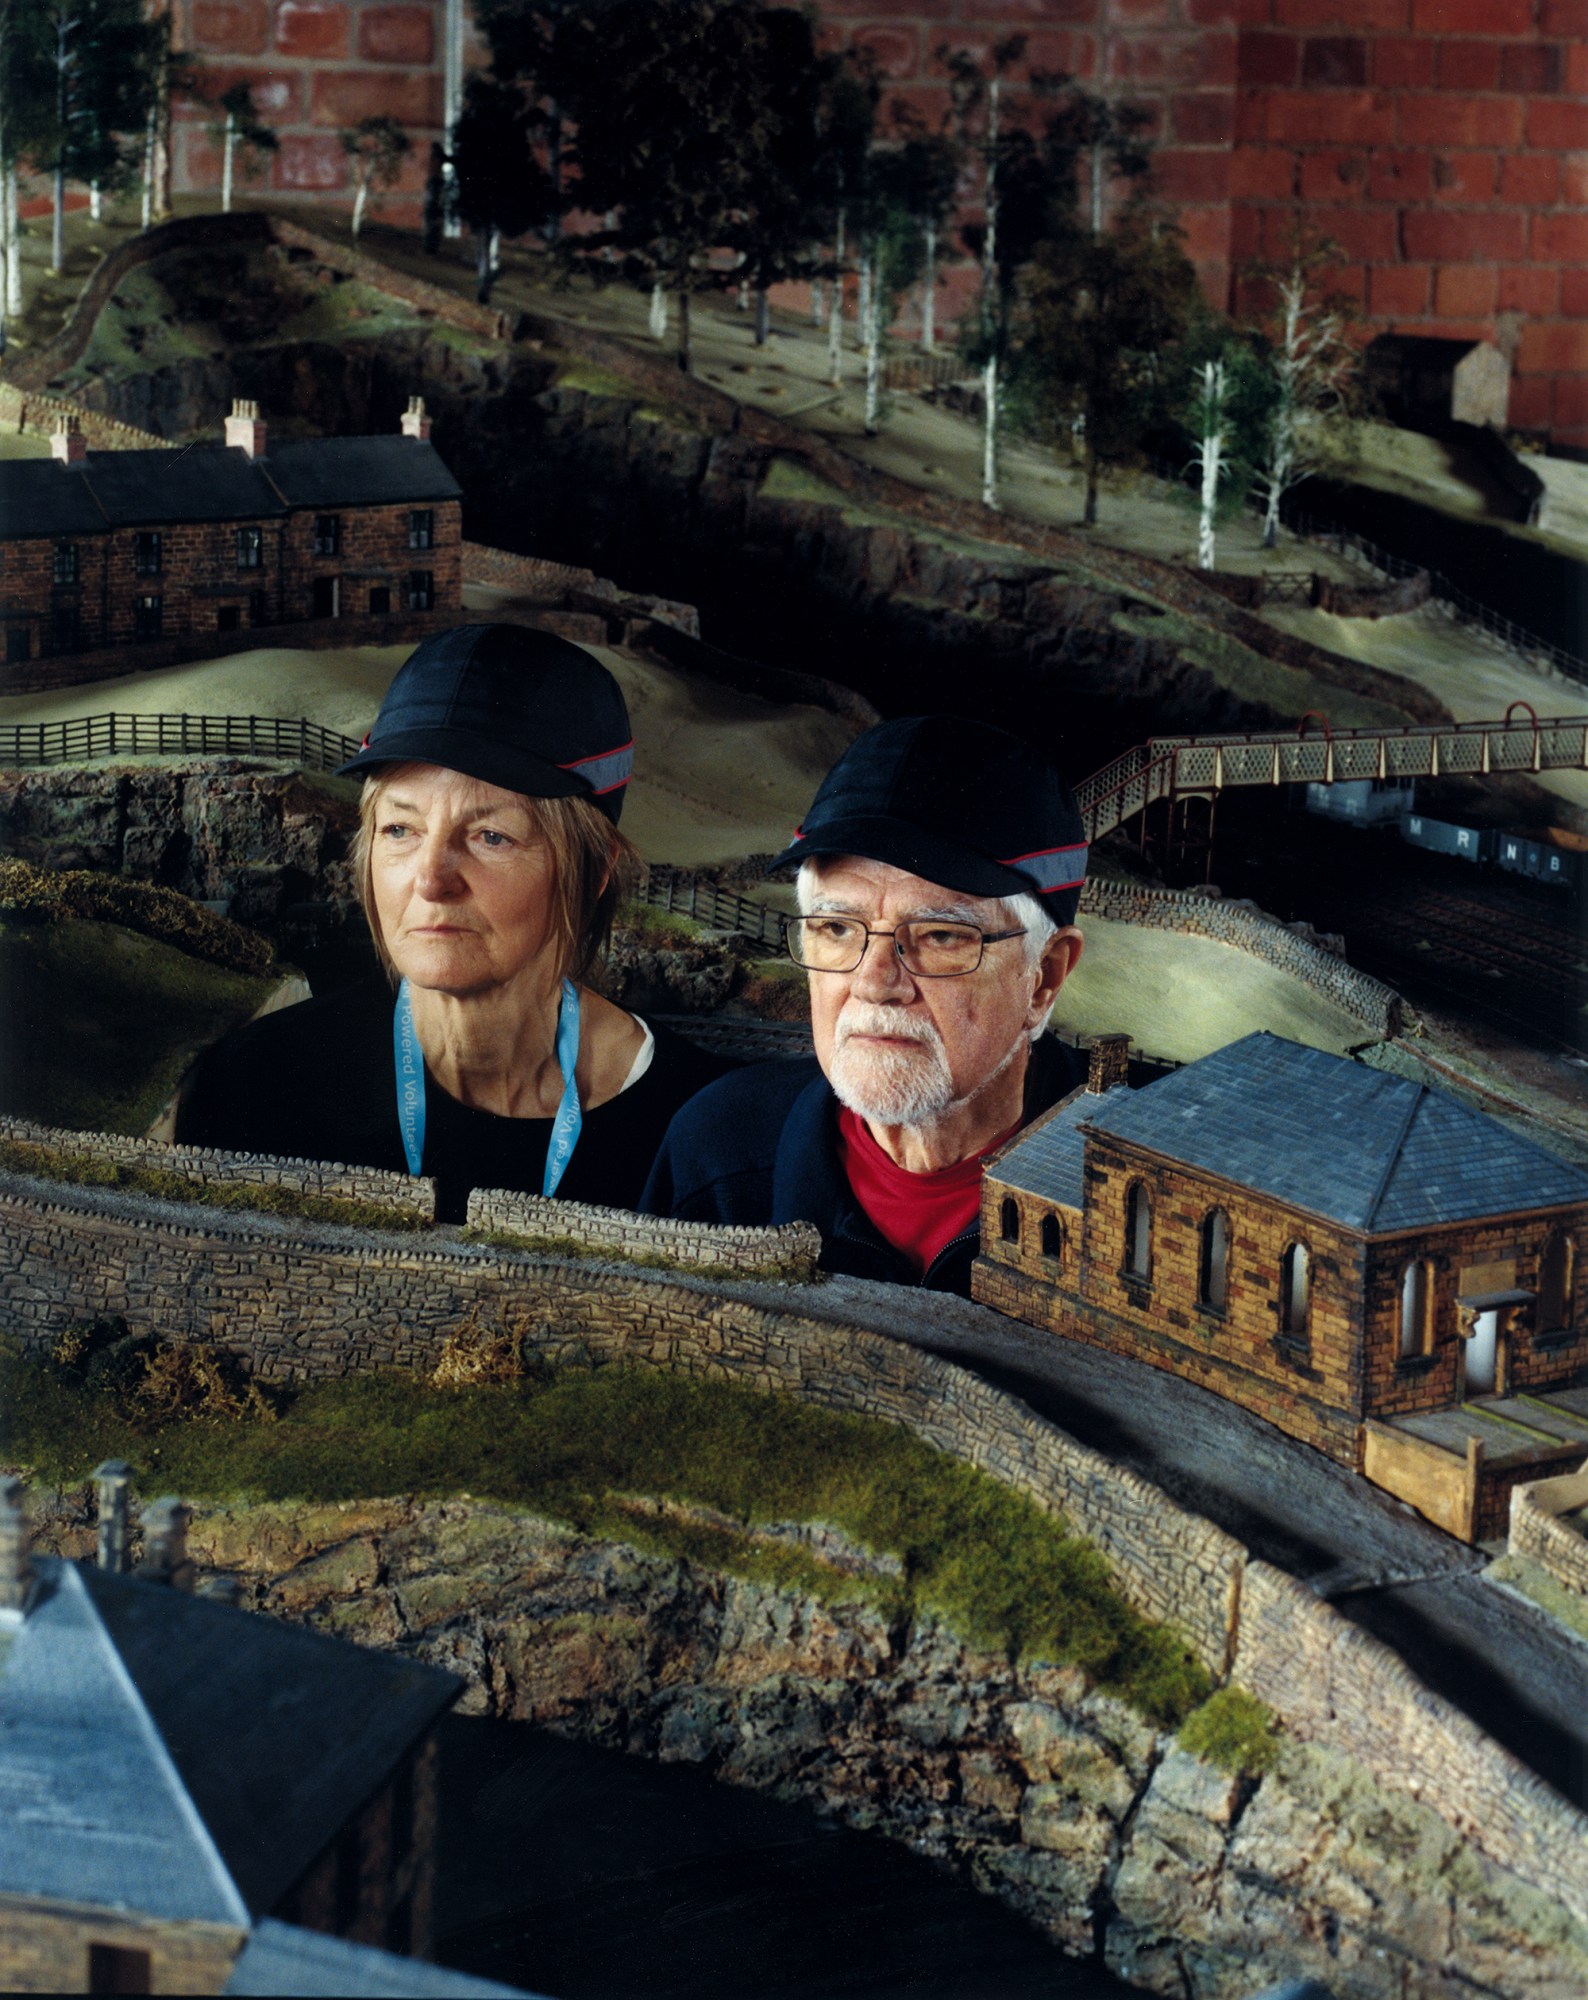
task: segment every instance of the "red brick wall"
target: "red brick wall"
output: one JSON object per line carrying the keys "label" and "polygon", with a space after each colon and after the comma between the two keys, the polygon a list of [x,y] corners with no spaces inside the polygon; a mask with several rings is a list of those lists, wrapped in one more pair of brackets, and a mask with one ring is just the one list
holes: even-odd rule
{"label": "red brick wall", "polygon": [[[1029,34],[1028,60],[1143,102],[1155,116],[1159,185],[1176,207],[1210,296],[1222,306],[1239,297],[1234,275],[1243,260],[1274,250],[1295,213],[1339,239],[1348,257],[1342,276],[1375,327],[1501,339],[1517,347],[1511,421],[1588,445],[1588,115],[1588,0],[820,0],[829,34],[871,48],[893,93],[934,119],[948,102],[940,47],[982,49],[1016,29]],[[267,178],[275,193],[350,199],[338,128],[383,110],[408,123],[417,147],[383,213],[411,223],[440,112],[442,0],[178,0],[187,45],[205,60],[211,95],[243,75],[283,139]],[[176,149],[179,188],[219,188],[219,159],[200,112],[182,118]],[[964,265],[946,275],[939,309],[949,319],[970,292],[974,276]]]}

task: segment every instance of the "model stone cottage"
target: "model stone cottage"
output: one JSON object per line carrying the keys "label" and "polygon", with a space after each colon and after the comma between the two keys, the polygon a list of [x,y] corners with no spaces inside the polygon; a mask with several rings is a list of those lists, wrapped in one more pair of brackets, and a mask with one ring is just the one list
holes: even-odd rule
{"label": "model stone cottage", "polygon": [[[34,1559],[28,1548],[18,1480],[0,1479],[0,1989],[9,1992],[502,1992],[503,1988],[387,1957],[428,1949],[435,1856],[435,1724],[462,1689],[453,1674],[345,1644],[192,1594],[184,1509],[168,1501],[144,1509],[144,1561],[126,1575],[126,1465],[100,1467],[100,1566]],[[283,1984],[288,1961],[323,1982],[359,1974],[367,1984]]]}
{"label": "model stone cottage", "polygon": [[456,614],[461,605],[461,489],[429,440],[429,421],[417,397],[403,416],[400,435],[272,441],[255,403],[235,402],[221,446],[90,452],[76,430],[57,433],[51,460],[0,460],[0,615],[6,665],[130,646],[152,650],[254,627],[351,620],[346,637],[405,637],[430,628],[433,613]]}
{"label": "model stone cottage", "polygon": [[1578,1462],[1588,1450],[1588,1339],[1580,1252],[1588,1227],[1588,1175],[1439,1091],[1267,1034],[1253,1034],[1138,1091],[1116,1086],[1077,1094],[1013,1140],[986,1168],[975,1297],[1014,1317],[1166,1368],[1238,1402],[1400,1495],[1467,1540],[1503,1534],[1511,1486]]}

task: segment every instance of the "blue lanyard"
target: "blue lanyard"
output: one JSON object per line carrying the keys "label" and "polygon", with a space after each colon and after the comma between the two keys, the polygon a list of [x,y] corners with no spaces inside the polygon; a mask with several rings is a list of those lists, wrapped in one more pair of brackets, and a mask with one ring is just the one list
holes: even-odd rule
{"label": "blue lanyard", "polygon": [[[542,1191],[547,1199],[555,1194],[579,1138],[582,1121],[575,1074],[580,1034],[580,999],[576,987],[566,979],[562,982],[555,1047],[564,1088],[548,1144]],[[421,1174],[426,1124],[426,1091],[423,1056],[414,1030],[408,981],[404,979],[399,985],[394,1016],[394,1061],[398,1118],[408,1170],[413,1177]]]}

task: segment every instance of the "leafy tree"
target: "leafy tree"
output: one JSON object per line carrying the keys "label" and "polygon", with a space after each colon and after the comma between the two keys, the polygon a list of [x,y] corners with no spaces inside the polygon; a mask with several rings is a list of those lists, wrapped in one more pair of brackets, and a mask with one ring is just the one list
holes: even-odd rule
{"label": "leafy tree", "polygon": [[809,271],[816,263],[811,247],[820,211],[819,130],[822,91],[827,65],[817,56],[810,17],[789,8],[768,7],[759,11],[754,42],[757,107],[755,156],[747,162],[748,198],[744,210],[732,221],[726,241],[741,256],[740,275],[755,295],[755,345],[764,345],[769,331],[768,292],[773,284]]}
{"label": "leafy tree", "polygon": [[19,161],[40,154],[49,144],[54,85],[51,44],[47,36],[41,10],[24,0],[0,0],[0,254],[4,259],[3,311],[0,315],[0,351],[4,345],[4,316],[20,314],[22,305],[17,204],[17,169]]}
{"label": "leafy tree", "polygon": [[757,182],[777,119],[768,97],[761,10],[737,0],[617,0],[586,28],[583,53],[572,66],[578,83],[570,111],[576,124],[581,206],[610,217],[609,225],[564,242],[567,253],[603,278],[606,251],[630,281],[674,292],[679,304],[678,365],[686,373],[690,366],[689,303],[693,292],[734,282],[735,274],[713,264],[711,252],[728,243],[756,200]]}
{"label": "leafy tree", "polygon": [[53,186],[52,269],[59,270],[63,262],[65,188],[70,179],[94,187],[118,184],[128,175],[135,147],[126,134],[142,131],[148,82],[149,28],[135,0],[24,0],[16,9],[19,52],[25,48],[38,94],[24,120],[30,129],[27,155],[51,176]]}
{"label": "leafy tree", "polygon": [[[1150,168],[1150,151],[1145,138],[1151,126],[1151,114],[1142,107],[1115,101],[1069,85],[1052,127],[1052,138],[1084,163],[1090,234],[1095,238],[1103,234],[1109,186],[1122,179],[1130,190],[1139,188]],[[1047,76],[1040,81],[1052,87],[1062,80]]]}
{"label": "leafy tree", "polygon": [[1110,229],[1095,237],[1078,219],[1037,245],[1022,284],[1012,396],[1025,427],[1050,442],[1076,442],[1082,454],[1084,487],[1083,522],[1096,524],[1100,467],[1128,457],[1157,416],[1166,381],[1166,364],[1199,301],[1196,277],[1175,233],[1141,204],[1132,204]]}
{"label": "leafy tree", "polygon": [[149,85],[145,113],[142,174],[141,226],[146,229],[171,213],[170,180],[172,104],[175,95],[196,92],[199,77],[193,60],[174,46],[173,16],[167,7],[151,14],[148,23],[150,38],[147,68]]}
{"label": "leafy tree", "polygon": [[1271,424],[1275,383],[1256,347],[1221,317],[1205,313],[1193,326],[1177,357],[1181,390],[1177,418],[1193,449],[1189,467],[1198,472],[1198,568],[1215,568],[1217,524],[1237,508],[1251,484]]}
{"label": "leafy tree", "polygon": [[874,141],[881,87],[869,52],[844,51],[825,72],[818,113],[819,154],[816,180],[817,198],[824,231],[832,242],[831,285],[828,324],[829,379],[835,387],[840,383],[844,277],[849,267],[850,214],[855,205],[865,199],[869,161]]}
{"label": "leafy tree", "polygon": [[279,141],[273,129],[262,120],[254,103],[251,83],[239,81],[223,92],[217,103],[224,116],[209,128],[212,137],[223,146],[222,186],[222,213],[231,212],[235,169],[239,166],[246,176],[252,177],[264,163],[265,157],[278,149]]}
{"label": "leafy tree", "polygon": [[865,355],[865,428],[868,435],[876,434],[881,422],[880,376],[883,343],[900,295],[920,275],[923,259],[922,237],[911,205],[913,165],[902,148],[881,149],[869,160],[865,192],[857,216],[860,249],[871,280],[867,288],[862,336]]}
{"label": "leafy tree", "polygon": [[372,188],[381,189],[392,186],[398,178],[404,160],[412,149],[412,143],[407,133],[397,121],[385,115],[366,116],[356,126],[340,131],[340,141],[352,164],[356,189],[351,221],[351,239],[357,244],[367,199]]}
{"label": "leafy tree", "polygon": [[467,80],[462,109],[453,135],[454,197],[458,217],[475,235],[479,302],[487,305],[498,272],[499,242],[543,225],[555,202],[551,183],[534,150],[539,117],[519,86],[477,72]]}
{"label": "leafy tree", "polygon": [[1274,389],[1264,449],[1255,469],[1255,482],[1265,501],[1263,546],[1276,545],[1282,497],[1326,460],[1337,456],[1342,424],[1348,422],[1357,393],[1359,356],[1351,335],[1356,319],[1355,303],[1344,294],[1326,289],[1326,274],[1345,260],[1339,246],[1330,238],[1311,237],[1298,227],[1280,260],[1250,264],[1245,274],[1267,288],[1270,304],[1259,324],[1266,337],[1264,350]]}
{"label": "leafy tree", "polygon": [[954,210],[963,163],[960,149],[948,129],[930,130],[906,107],[894,106],[894,123],[903,135],[899,166],[900,204],[920,234],[921,346],[924,353],[936,353],[936,292],[940,236]]}

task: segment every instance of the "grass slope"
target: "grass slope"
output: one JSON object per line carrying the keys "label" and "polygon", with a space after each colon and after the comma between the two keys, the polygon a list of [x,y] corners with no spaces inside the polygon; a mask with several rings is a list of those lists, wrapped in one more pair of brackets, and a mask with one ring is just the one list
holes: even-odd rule
{"label": "grass slope", "polygon": [[[1161,1723],[1177,1723],[1208,1693],[1208,1678],[1171,1629],[1146,1623],[1114,1591],[1103,1555],[1026,1498],[900,1428],[717,1382],[616,1367],[442,1391],[398,1374],[365,1376],[282,1394],[277,1416],[161,1417],[146,1408],[125,1341],[99,1350],[81,1370],[28,1362],[0,1348],[0,1396],[7,1457],[49,1481],[80,1481],[103,1456],[128,1458],[140,1479],[194,1499],[328,1502],[398,1493],[471,1495],[522,1505],[571,1524],[833,1600],[866,1597],[892,1618],[935,1613],[967,1641],[1018,1658],[1072,1663]],[[759,1528],[822,1521],[868,1549],[899,1558],[900,1575],[857,1576]],[[710,1510],[729,1525],[676,1518],[643,1495]]]}

